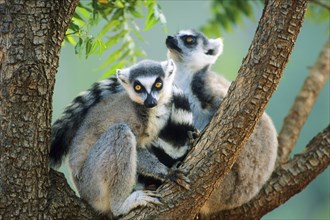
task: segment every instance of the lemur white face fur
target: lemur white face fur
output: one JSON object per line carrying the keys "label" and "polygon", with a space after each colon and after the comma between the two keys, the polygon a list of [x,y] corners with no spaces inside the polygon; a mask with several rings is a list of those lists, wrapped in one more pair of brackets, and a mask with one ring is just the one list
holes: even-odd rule
{"label": "lemur white face fur", "polygon": [[168,57],[173,59],[178,68],[180,68],[179,65],[185,65],[184,68],[186,69],[188,68],[190,73],[194,74],[199,70],[207,66],[214,64],[217,59],[223,50],[223,42],[221,38],[213,39],[209,39],[199,32],[192,30],[183,30],[172,36],[168,36],[166,40],[166,45],[168,49]]}
{"label": "lemur white face fur", "polygon": [[[152,108],[157,105],[168,103],[172,95],[172,86],[174,78],[176,66],[172,60],[164,61],[160,64],[156,62],[148,60],[145,60],[129,68],[117,70],[117,77],[119,81],[125,89],[132,101],[133,101],[148,108]],[[143,68],[144,66],[149,68]]]}

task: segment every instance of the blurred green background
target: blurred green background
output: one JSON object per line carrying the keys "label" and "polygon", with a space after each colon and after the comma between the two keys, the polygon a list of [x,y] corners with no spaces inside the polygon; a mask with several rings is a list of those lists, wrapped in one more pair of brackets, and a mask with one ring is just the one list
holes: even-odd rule
{"label": "blurred green background", "polygon": [[[330,22],[319,24],[305,21],[286,69],[277,90],[268,104],[267,113],[272,117],[278,133],[285,117],[297,93],[300,89],[306,77],[329,36],[329,28]],[[166,59],[165,39],[168,34],[172,34],[182,29],[192,28],[197,29],[204,25],[211,16],[210,11],[211,1],[164,1],[160,0],[159,3],[167,20],[168,33],[164,33],[160,24],[147,31],[140,34],[144,37],[145,42],[140,42],[147,55],[147,59],[162,60]],[[90,87],[93,82],[100,80],[103,72],[95,70],[101,65],[106,57],[106,53],[102,57],[92,56],[86,60],[75,55],[73,46],[65,44],[61,52],[60,63],[57,75],[53,103],[53,121],[57,119],[63,111],[65,106],[69,104],[78,93]],[[284,204],[267,215],[262,219],[330,219],[330,174],[328,168],[304,190]],[[256,6],[255,19],[246,19],[241,25],[233,27],[231,32],[223,32],[222,37],[224,41],[224,51],[215,65],[213,66],[213,70],[224,75],[230,80],[234,80],[238,70],[252,40],[262,12],[262,6]],[[329,124],[329,79],[319,97],[301,134],[294,153],[301,152],[309,140]],[[65,173],[66,169],[62,168]]]}

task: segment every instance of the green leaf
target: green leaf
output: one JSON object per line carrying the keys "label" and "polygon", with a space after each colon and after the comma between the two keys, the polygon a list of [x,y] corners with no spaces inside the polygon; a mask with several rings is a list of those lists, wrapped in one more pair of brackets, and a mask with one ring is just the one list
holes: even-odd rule
{"label": "green leaf", "polygon": [[115,35],[111,36],[108,40],[108,41],[105,42],[106,47],[109,48],[118,43],[128,32],[129,31],[126,30],[122,31]]}
{"label": "green leaf", "polygon": [[80,54],[81,52],[83,42],[82,38],[79,38],[78,42],[75,47],[75,54]]}
{"label": "green leaf", "polygon": [[100,39],[96,39],[95,44],[99,50],[96,52],[101,56],[103,53],[107,48],[104,42]]}
{"label": "green leaf", "polygon": [[148,30],[155,25],[158,21],[154,16],[154,14],[150,14],[152,15],[149,15],[146,21],[146,22],[145,26],[143,30],[145,31]]}
{"label": "green leaf", "polygon": [[84,17],[88,19],[91,17],[90,11],[89,11],[84,7],[77,7],[77,9],[76,9],[78,13],[82,15]]}
{"label": "green leaf", "polygon": [[134,52],[134,56],[137,57],[142,57],[146,56],[145,52],[144,51],[136,50]]}
{"label": "green leaf", "polygon": [[124,58],[130,57],[132,56],[127,56],[133,51],[129,49],[127,50],[121,54],[121,55],[118,60],[128,60],[126,59]]}
{"label": "green leaf", "polygon": [[91,37],[87,39],[86,44],[86,49],[85,56],[86,60],[88,58],[92,51],[93,43],[94,38],[92,37]]}
{"label": "green leaf", "polygon": [[77,7],[78,8],[82,8],[89,12],[92,12],[92,9],[90,7],[86,6],[80,2],[79,3]]}
{"label": "green leaf", "polygon": [[75,45],[76,45],[76,42],[73,36],[71,35],[66,35],[65,40],[69,42],[70,44]]}
{"label": "green leaf", "polygon": [[78,32],[80,30],[80,26],[76,24],[73,22],[71,22],[69,26],[69,29],[75,32]]}
{"label": "green leaf", "polygon": [[122,9],[116,9],[114,13],[114,14],[111,19],[114,20],[120,20],[118,19],[123,18],[124,10]]}
{"label": "green leaf", "polygon": [[116,0],[114,3],[114,6],[118,8],[124,8],[125,6],[120,0]]}
{"label": "green leaf", "polygon": [[133,30],[135,29],[132,30],[135,35],[139,40],[143,41],[143,38],[138,30]]}
{"label": "green leaf", "polygon": [[98,32],[97,38],[101,38],[102,37],[107,33],[109,32],[111,28],[120,24],[120,21],[118,20],[110,20],[106,25],[105,24],[99,33]]}
{"label": "green leaf", "polygon": [[73,22],[77,25],[81,27],[85,25],[86,24],[86,20],[85,22],[84,20],[77,17],[73,17],[72,22]]}
{"label": "green leaf", "polygon": [[108,66],[112,63],[119,59],[119,58],[122,54],[123,48],[127,47],[128,45],[123,44],[121,48],[115,51],[109,55],[109,57],[105,60],[101,66],[96,69],[99,70],[103,69]]}
{"label": "green leaf", "polygon": [[123,60],[118,63],[112,66],[111,68],[107,69],[107,71],[103,74],[102,79],[109,77],[111,75],[115,74],[116,70],[122,68],[123,68],[126,63],[126,62],[127,61]]}
{"label": "green leaf", "polygon": [[148,12],[147,17],[145,21],[145,25],[144,30],[145,31],[151,28],[157,21],[157,19],[155,17],[155,5],[156,5],[154,1],[150,1],[149,3],[148,1]]}
{"label": "green leaf", "polygon": [[132,7],[130,8],[129,9],[130,13],[136,18],[142,18],[145,16],[141,14],[141,13],[137,11]]}

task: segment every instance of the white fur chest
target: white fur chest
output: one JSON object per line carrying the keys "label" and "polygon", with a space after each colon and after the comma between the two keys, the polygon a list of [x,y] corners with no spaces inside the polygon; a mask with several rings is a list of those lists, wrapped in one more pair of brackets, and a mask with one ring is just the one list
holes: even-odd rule
{"label": "white fur chest", "polygon": [[193,75],[188,71],[186,70],[185,66],[179,66],[178,65],[177,70],[175,77],[175,82],[174,80],[175,85],[179,87],[181,89],[186,92],[187,91],[190,89],[192,79]]}
{"label": "white fur chest", "polygon": [[193,78],[194,73],[198,71],[197,69],[192,69],[188,66],[182,65],[178,65],[177,69],[177,73],[175,77],[175,83],[178,87],[184,91],[187,96],[188,96],[190,105],[193,113],[193,117],[194,125],[197,129],[202,130],[205,128],[213,114],[209,109],[203,109],[200,102],[197,97],[193,94],[191,86]]}
{"label": "white fur chest", "polygon": [[201,103],[198,99],[192,92],[190,88],[188,88],[190,89],[185,91],[189,91],[188,96],[190,105],[192,110],[193,116],[194,126],[199,130],[203,130],[206,126],[210,120],[213,115],[214,114],[207,109],[203,109],[201,105]]}

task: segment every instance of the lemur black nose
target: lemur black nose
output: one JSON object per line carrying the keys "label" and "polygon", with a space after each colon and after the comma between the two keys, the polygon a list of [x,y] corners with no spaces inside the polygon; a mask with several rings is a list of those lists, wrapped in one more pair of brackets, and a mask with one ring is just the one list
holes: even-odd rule
{"label": "lemur black nose", "polygon": [[148,95],[145,101],[144,102],[144,106],[147,108],[152,108],[156,106],[157,104],[157,100],[154,98],[149,94]]}
{"label": "lemur black nose", "polygon": [[166,41],[166,45],[167,47],[171,47],[173,44],[177,44],[176,39],[175,41],[174,37],[171,36],[167,36]]}
{"label": "lemur black nose", "polygon": [[181,52],[181,50],[178,46],[178,44],[177,40],[173,37],[171,36],[167,36],[166,41],[166,45],[168,49],[173,49],[179,52]]}

